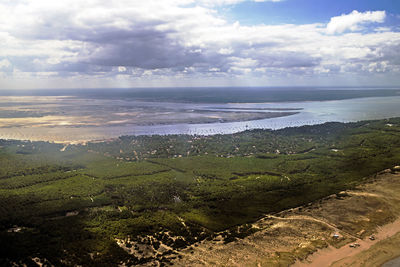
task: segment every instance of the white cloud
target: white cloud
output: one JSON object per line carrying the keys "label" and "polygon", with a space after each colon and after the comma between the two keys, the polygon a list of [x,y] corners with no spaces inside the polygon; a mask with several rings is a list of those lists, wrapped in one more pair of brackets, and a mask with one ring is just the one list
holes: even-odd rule
{"label": "white cloud", "polygon": [[235,52],[234,51],[232,48],[222,48],[217,52],[220,54],[225,55],[229,55]]}
{"label": "white cloud", "polygon": [[340,16],[332,17],[330,21],[327,26],[327,33],[332,34],[338,33],[342,33],[348,30],[353,31],[359,30],[361,25],[369,23],[380,23],[384,22],[386,15],[386,11],[373,11],[359,12],[355,10],[349,14],[344,14]]}
{"label": "white cloud", "polygon": [[[36,73],[50,73],[48,82],[54,81],[55,86],[94,83],[88,87],[105,86],[117,86],[119,81],[137,86],[153,85],[160,86],[172,81],[181,82],[188,81],[193,85],[200,85],[212,80],[214,85],[240,77],[242,82],[245,76],[251,81],[263,81],[274,77],[284,83],[290,81],[287,76],[296,77],[326,75],[362,75],[366,73],[398,73],[400,64],[400,33],[378,27],[367,32],[353,32],[337,35],[330,35],[325,33],[341,33],[348,30],[355,30],[366,23],[384,21],[385,11],[354,13],[332,18],[328,25],[320,23],[300,25],[264,25],[244,26],[238,22],[230,23],[218,14],[214,7],[206,5],[207,0],[201,1],[184,0],[142,1],[123,0],[117,1],[95,0],[86,1],[76,0],[61,1],[37,0],[16,0],[11,2],[0,2],[0,65],[12,74],[6,77],[9,81],[0,80],[2,86],[10,85],[11,81],[23,84],[34,84]],[[234,4],[240,0],[220,0],[218,4]],[[44,87],[41,83],[35,87]]]}
{"label": "white cloud", "polygon": [[390,32],[391,30],[391,28],[389,27],[378,27],[374,29],[374,31],[379,32]]}
{"label": "white cloud", "polygon": [[244,2],[281,2],[286,0],[196,0],[198,1],[193,1],[193,2],[207,6],[214,6],[233,5],[238,4]]}
{"label": "white cloud", "polygon": [[0,69],[9,67],[10,65],[11,67],[11,63],[6,59],[2,59],[4,60],[0,60]]}

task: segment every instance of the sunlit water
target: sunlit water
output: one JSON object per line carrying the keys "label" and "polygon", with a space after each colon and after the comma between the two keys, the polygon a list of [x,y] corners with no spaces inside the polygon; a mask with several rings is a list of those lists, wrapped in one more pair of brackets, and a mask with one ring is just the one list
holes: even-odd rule
{"label": "sunlit water", "polygon": [[[77,141],[98,140],[112,138],[124,135],[156,135],[179,134],[203,135],[226,134],[230,134],[252,129],[281,129],[287,127],[294,127],[298,126],[319,124],[327,122],[352,122],[366,120],[380,119],[394,117],[400,117],[400,96],[394,97],[381,97],[328,101],[277,103],[251,103],[229,104],[190,104],[168,103],[151,103],[152,106],[178,106],[181,108],[188,108],[214,110],[226,109],[226,111],[243,110],[261,112],[271,112],[271,110],[259,110],[268,108],[288,110],[293,109],[300,109],[298,114],[282,117],[251,121],[247,121],[224,123],[186,124],[160,125],[142,126],[132,125],[110,125],[70,127],[66,126],[46,127],[6,127],[0,128],[0,138],[15,139],[41,140],[58,141]],[[120,101],[121,105],[126,105],[130,103],[125,101]]]}
{"label": "sunlit water", "polygon": [[365,120],[380,119],[400,116],[400,97],[378,97],[376,98],[367,98],[335,101],[315,102],[277,103],[259,103],[237,104],[209,105],[209,107],[242,108],[280,108],[285,109],[302,108],[299,114],[289,116],[260,120],[241,122],[204,124],[189,124],[169,125],[138,127],[127,128],[125,133],[138,135],[165,134],[197,134],[201,135],[218,134],[227,134],[234,133],[250,129],[280,129],[288,127],[293,127],[305,125],[311,125],[334,121],[339,122],[351,122]]}

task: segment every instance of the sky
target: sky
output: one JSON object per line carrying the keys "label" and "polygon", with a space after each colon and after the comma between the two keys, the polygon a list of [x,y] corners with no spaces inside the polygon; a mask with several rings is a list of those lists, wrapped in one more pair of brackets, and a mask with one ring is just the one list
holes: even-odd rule
{"label": "sky", "polygon": [[112,1],[98,0],[66,0],[62,1],[42,0],[0,0],[0,89],[63,88],[199,87],[220,86],[400,86],[400,0],[337,0],[333,1],[317,0],[127,0]]}

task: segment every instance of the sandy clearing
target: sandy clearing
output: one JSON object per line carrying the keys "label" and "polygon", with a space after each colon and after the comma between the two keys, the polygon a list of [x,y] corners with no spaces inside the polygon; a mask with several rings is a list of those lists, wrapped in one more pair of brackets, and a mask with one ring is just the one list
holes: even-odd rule
{"label": "sandy clearing", "polygon": [[[298,266],[380,266],[384,263],[400,255],[400,173],[382,172],[371,181],[352,190],[341,192],[340,196],[332,195],[318,201],[272,215],[266,215],[251,225],[259,231],[246,237],[227,244],[217,240],[203,241],[190,248],[179,251],[181,258],[172,261],[175,266],[287,266],[291,265]],[[359,243],[360,247],[354,248],[348,247],[353,243]],[[368,240],[372,233],[375,237],[374,241]],[[339,238],[335,238],[334,234],[338,234]]]}
{"label": "sandy clearing", "polygon": [[[392,223],[379,227],[377,231],[374,235],[376,239],[373,241],[368,239],[357,239],[356,243],[360,244],[360,246],[356,248],[352,248],[346,245],[338,249],[331,247],[331,246],[326,249],[321,250],[311,255],[303,262],[298,261],[292,266],[296,267],[300,267],[307,266],[311,267],[330,266],[339,260],[344,259],[338,266],[347,266],[346,262],[347,263],[351,263],[352,257],[357,255],[363,251],[367,250],[372,246],[376,244],[381,240],[384,240],[395,235],[396,233],[400,232],[400,219],[398,219]],[[387,259],[390,260],[391,258]]]}

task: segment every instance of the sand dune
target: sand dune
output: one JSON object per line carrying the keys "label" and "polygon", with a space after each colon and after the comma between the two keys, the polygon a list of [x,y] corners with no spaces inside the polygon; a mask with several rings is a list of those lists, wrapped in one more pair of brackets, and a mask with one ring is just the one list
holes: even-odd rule
{"label": "sand dune", "polygon": [[[315,203],[282,212],[273,216],[267,215],[252,225],[259,231],[245,238],[226,244],[222,242],[222,237],[218,236],[210,241],[204,241],[192,247],[179,252],[181,259],[175,259],[174,264],[178,266],[283,266],[379,266],[393,258],[400,256],[400,174],[386,172],[377,176],[372,183],[361,186],[351,191],[343,192],[340,197],[333,195]],[[353,248],[348,245],[358,243],[359,247]],[[368,239],[373,234],[376,240]],[[338,233],[338,237],[333,236]]]}

